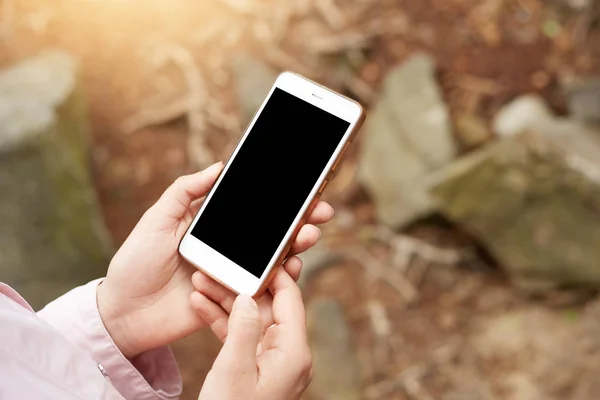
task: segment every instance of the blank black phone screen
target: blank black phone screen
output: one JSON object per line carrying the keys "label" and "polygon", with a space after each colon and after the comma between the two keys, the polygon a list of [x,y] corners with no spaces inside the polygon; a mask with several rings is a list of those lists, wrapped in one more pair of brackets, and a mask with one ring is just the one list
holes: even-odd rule
{"label": "blank black phone screen", "polygon": [[192,231],[192,235],[255,276],[260,278],[285,236],[350,125],[349,123],[280,89],[276,88],[232,162]]}

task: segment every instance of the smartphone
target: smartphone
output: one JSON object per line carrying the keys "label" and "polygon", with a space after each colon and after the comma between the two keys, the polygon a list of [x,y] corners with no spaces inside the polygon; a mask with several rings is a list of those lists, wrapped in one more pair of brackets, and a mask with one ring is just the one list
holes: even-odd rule
{"label": "smartphone", "polygon": [[180,254],[192,264],[234,292],[258,297],[267,287],[276,270],[285,260],[297,233],[306,220],[338,166],[345,152],[365,119],[363,108],[356,102],[291,72],[283,72],[278,78],[239,142],[182,240],[179,247]]}

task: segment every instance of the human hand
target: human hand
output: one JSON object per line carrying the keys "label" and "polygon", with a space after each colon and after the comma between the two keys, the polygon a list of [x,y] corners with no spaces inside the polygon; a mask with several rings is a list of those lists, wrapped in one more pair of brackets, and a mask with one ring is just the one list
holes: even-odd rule
{"label": "human hand", "polygon": [[275,323],[265,331],[261,313],[255,301],[249,296],[241,295],[236,298],[228,323],[228,332],[225,343],[205,381],[198,400],[210,400],[214,399],[227,400],[298,400],[310,382],[312,370],[311,355],[307,339],[305,311],[300,290],[288,273],[279,268],[269,289],[272,295],[272,316]]}
{"label": "human hand", "polygon": [[[199,208],[203,199],[215,182],[223,167],[222,163],[218,163],[201,172],[179,178],[144,215],[112,260],[106,278],[98,288],[97,295],[98,308],[104,324],[116,344],[125,356],[130,358],[147,350],[167,344],[184,337],[208,325],[191,305],[190,295],[194,292],[191,276],[196,269],[179,255],[178,246]],[[302,227],[291,250],[295,254],[305,251],[316,243],[320,236],[320,230],[313,225],[329,221],[333,215],[333,209],[326,203],[320,202],[313,211],[306,225]],[[293,256],[286,261],[285,268],[299,269],[302,261]]]}

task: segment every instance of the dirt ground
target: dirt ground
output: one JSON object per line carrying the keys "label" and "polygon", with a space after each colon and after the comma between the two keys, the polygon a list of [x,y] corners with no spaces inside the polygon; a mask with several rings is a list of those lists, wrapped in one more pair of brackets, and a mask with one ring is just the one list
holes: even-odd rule
{"label": "dirt ground", "polygon": [[[0,65],[19,59],[51,45],[66,48],[81,59],[83,83],[88,96],[93,129],[92,159],[95,182],[107,224],[117,246],[123,241],[142,214],[176,177],[194,169],[187,158],[188,127],[182,118],[129,134],[123,131],[122,121],[139,110],[153,91],[150,81],[153,73],[144,52],[146,43],[167,40],[187,46],[201,66],[207,54],[202,46],[195,46],[191,37],[214,17],[232,12],[219,1],[153,1],[144,6],[135,1],[45,1],[23,0],[16,5],[10,31],[0,48]],[[415,51],[429,51],[437,61],[444,94],[453,115],[474,114],[488,118],[503,104],[517,95],[528,92],[541,93],[558,114],[566,111],[560,83],[574,74],[600,74],[600,32],[587,27],[584,17],[555,3],[534,0],[494,1],[456,0],[381,1],[369,10],[368,15],[397,15],[407,25],[396,32],[379,34],[372,41],[358,70],[360,81],[375,92],[385,72]],[[382,282],[366,278],[361,265],[347,261],[323,271],[308,284],[305,298],[321,295],[333,296],[344,305],[354,332],[367,398],[409,399],[404,388],[388,389],[385,395],[377,394],[378,384],[416,365],[431,365],[436,349],[446,346],[459,351],[466,327],[475,319],[501,310],[518,309],[531,302],[512,290],[508,281],[490,259],[487,266],[455,268],[433,267],[427,271],[419,288],[420,300],[418,305],[406,308],[398,293]],[[195,398],[220,344],[206,331],[175,344],[185,383],[185,399]],[[328,199],[340,210],[355,215],[358,222],[373,222],[372,207],[366,195],[352,185],[334,183]],[[438,245],[450,246],[471,241],[460,232],[435,218],[412,226],[408,232]],[[373,336],[366,305],[374,301],[384,304],[395,339],[382,344]],[[436,375],[426,374],[421,381],[433,398],[441,398],[452,383]],[[235,110],[230,84],[210,84],[212,93],[217,89],[225,109]],[[227,152],[224,139],[210,142],[219,159]],[[223,129],[209,126],[209,135],[223,139]],[[335,80],[323,73],[323,82],[336,87]],[[357,96],[351,87],[336,85],[350,95]],[[355,164],[356,147],[349,155],[348,164]]]}

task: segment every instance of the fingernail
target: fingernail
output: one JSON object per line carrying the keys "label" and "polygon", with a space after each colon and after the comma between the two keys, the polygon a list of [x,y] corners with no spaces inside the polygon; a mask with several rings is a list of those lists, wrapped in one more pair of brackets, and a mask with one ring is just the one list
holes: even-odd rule
{"label": "fingernail", "polygon": [[253,311],[257,311],[257,307],[256,303],[250,296],[246,295],[239,295],[236,300],[235,305],[235,306],[241,310],[255,312]]}
{"label": "fingernail", "polygon": [[215,172],[217,170],[222,168],[223,166],[223,162],[221,161],[219,161],[208,167],[205,171],[211,173]]}
{"label": "fingernail", "polygon": [[317,228],[318,232],[318,238],[320,239],[322,235],[322,232],[320,228]]}

